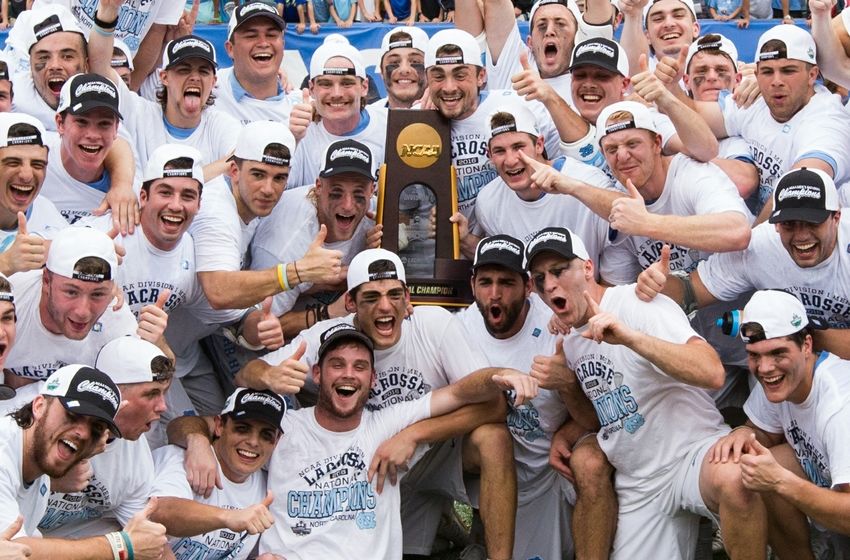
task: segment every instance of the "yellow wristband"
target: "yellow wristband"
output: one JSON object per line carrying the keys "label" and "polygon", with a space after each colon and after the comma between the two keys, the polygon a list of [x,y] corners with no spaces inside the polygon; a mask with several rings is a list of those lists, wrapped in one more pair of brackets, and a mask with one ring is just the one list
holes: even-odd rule
{"label": "yellow wristband", "polygon": [[277,267],[277,275],[279,284],[282,291],[288,291],[291,289],[288,282],[286,271],[286,264],[280,263]]}

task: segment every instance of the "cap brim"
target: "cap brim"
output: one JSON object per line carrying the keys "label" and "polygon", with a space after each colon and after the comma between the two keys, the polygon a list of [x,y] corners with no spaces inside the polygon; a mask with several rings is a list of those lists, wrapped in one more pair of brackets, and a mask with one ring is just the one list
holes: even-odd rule
{"label": "cap brim", "polygon": [[264,17],[273,21],[278,25],[281,30],[284,30],[286,25],[285,21],[279,15],[266,11],[257,11],[252,13],[236,25],[230,35],[237,30],[248,21],[260,17]]}
{"label": "cap brim", "polygon": [[823,223],[830,215],[832,211],[823,209],[807,208],[785,208],[773,212],[769,218],[768,222],[773,224],[791,221],[799,221],[817,224]]}
{"label": "cap brim", "polygon": [[232,412],[225,415],[236,421],[254,420],[262,422],[277,429],[282,431],[282,428],[280,424],[276,424],[265,415],[258,411],[250,410],[246,410],[239,414]]}
{"label": "cap brim", "polygon": [[568,260],[571,260],[575,258],[581,258],[580,256],[573,254],[568,254],[563,251],[550,247],[541,247],[530,252],[527,256],[527,266],[531,267],[530,266],[533,260],[538,256],[544,253],[551,253],[560,257],[562,257]]}
{"label": "cap brim", "polygon": [[187,56],[181,56],[171,61],[165,68],[165,70],[171,69],[174,66],[179,63],[189,59],[195,58],[204,60],[208,62],[212,65],[214,69],[218,70],[218,63],[209,57],[194,54]]}
{"label": "cap brim", "polygon": [[333,334],[329,337],[321,344],[317,354],[321,358],[327,352],[330,347],[335,346],[347,340],[359,342],[368,348],[372,352],[374,352],[374,344],[368,336],[360,331],[352,329],[345,329]]}
{"label": "cap brim", "polygon": [[344,173],[352,173],[375,180],[374,174],[364,172],[362,168],[354,166],[339,166],[337,167],[333,167],[328,170],[324,170],[319,173],[319,177],[325,178],[335,176]]}
{"label": "cap brim", "polygon": [[483,260],[479,262],[474,264],[472,268],[473,272],[477,272],[481,268],[487,266],[496,266],[519,274],[525,277],[529,272],[523,269],[518,269],[511,265],[497,259],[491,259],[489,260]]}
{"label": "cap brim", "polygon": [[592,66],[604,69],[612,72],[618,75],[622,75],[619,69],[614,65],[592,61],[579,61],[579,62],[570,66],[567,70],[571,72],[576,68],[583,66]]}
{"label": "cap brim", "polygon": [[79,109],[74,110],[71,106],[66,110],[68,113],[76,116],[97,108],[106,108],[113,112],[118,118],[123,120],[123,117],[119,111],[107,103],[96,101],[90,101],[79,104]]}
{"label": "cap brim", "polygon": [[[69,399],[65,397],[57,397],[68,411],[78,415],[93,417],[106,423],[110,431],[117,437],[122,437],[121,433],[114,421],[114,420],[97,407],[76,399]],[[75,400],[80,403],[80,406],[70,408],[67,403],[70,400]]]}

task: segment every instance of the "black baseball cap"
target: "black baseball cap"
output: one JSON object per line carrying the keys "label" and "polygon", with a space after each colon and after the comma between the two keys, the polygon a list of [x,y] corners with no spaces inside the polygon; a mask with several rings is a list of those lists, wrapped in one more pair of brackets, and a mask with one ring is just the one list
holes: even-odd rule
{"label": "black baseball cap", "polygon": [[569,229],[556,227],[552,227],[543,229],[536,234],[528,244],[526,250],[526,260],[527,266],[530,266],[534,258],[540,254],[546,252],[551,252],[559,255],[569,260],[576,258],[583,260],[588,260],[589,256],[585,247],[581,239]]}
{"label": "black baseball cap", "polygon": [[496,235],[481,239],[477,245],[473,263],[473,273],[480,267],[487,265],[494,265],[506,268],[523,276],[527,276],[524,257],[525,251],[524,245],[520,240],[508,235]]}
{"label": "black baseball cap", "polygon": [[162,68],[167,70],[178,63],[191,58],[198,58],[203,59],[211,63],[214,69],[218,67],[215,49],[211,43],[202,37],[195,35],[186,35],[168,43],[163,54]]}
{"label": "black baseball cap", "polygon": [[265,422],[281,430],[281,422],[287,410],[287,406],[285,400],[277,394],[269,390],[257,390],[241,387],[229,396],[221,413],[222,416],[229,416],[234,419],[241,420],[257,420]]}
{"label": "black baseball cap", "polygon": [[326,353],[335,348],[343,342],[348,341],[356,342],[364,346],[368,349],[374,364],[374,345],[371,339],[363,332],[348,323],[340,323],[329,328],[320,335],[320,346],[318,352],[318,358],[320,362]]}
{"label": "black baseball cap", "polygon": [[46,381],[40,392],[41,395],[56,397],[68,411],[80,415],[93,417],[103,421],[117,437],[121,437],[121,433],[114,421],[121,401],[121,395],[117,386],[106,373],[85,365],[74,364],[64,366],[55,371]]}
{"label": "black baseball cap", "polygon": [[599,67],[623,76],[628,76],[628,61],[621,47],[614,41],[603,38],[591,38],[576,45],[572,53],[571,64],[567,70],[571,71],[577,67],[589,65]]}
{"label": "black baseball cap", "polygon": [[833,179],[826,173],[819,169],[803,167],[799,169],[793,169],[780,177],[776,185],[773,198],[774,208],[769,218],[769,223],[777,223],[791,221],[800,221],[819,224],[825,221],[831,214],[839,209],[838,197],[837,192]]}
{"label": "black baseball cap", "polygon": [[324,166],[319,176],[323,178],[330,177],[343,173],[355,173],[374,180],[372,153],[369,147],[355,140],[339,140],[329,145],[325,153]]}
{"label": "black baseball cap", "polygon": [[233,34],[240,26],[248,21],[257,17],[264,17],[273,21],[281,30],[285,29],[285,23],[284,19],[280,17],[275,7],[267,2],[260,0],[255,0],[236,7],[234,10],[228,23],[228,41],[232,40]]}
{"label": "black baseball cap", "polygon": [[118,118],[122,118],[119,109],[119,99],[117,89],[113,83],[105,77],[92,73],[78,74],[67,80],[60,91],[59,102],[57,113],[67,112],[74,115],[84,114],[95,108],[105,108],[111,110]]}

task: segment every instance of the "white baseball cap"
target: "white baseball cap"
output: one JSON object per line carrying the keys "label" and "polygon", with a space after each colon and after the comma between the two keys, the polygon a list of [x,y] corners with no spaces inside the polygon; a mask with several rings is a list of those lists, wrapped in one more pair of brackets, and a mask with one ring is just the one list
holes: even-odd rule
{"label": "white baseball cap", "polygon": [[[427,33],[419,27],[407,26],[393,28],[384,35],[381,43],[380,60],[390,51],[397,48],[411,48],[419,50],[425,54],[428,46],[429,40]],[[391,37],[399,33],[405,33],[410,36],[410,39],[399,39],[391,42]]]}
{"label": "white baseball cap", "polygon": [[107,374],[116,384],[128,384],[167,380],[171,376],[158,374],[152,371],[152,360],[158,356],[167,357],[155,344],[130,335],[114,339],[105,345],[98,354],[95,363],[95,368]]}
{"label": "white baseball cap", "polygon": [[134,70],[133,55],[128,45],[122,40],[116,37],[113,40],[113,47],[119,49],[121,53],[126,57],[126,61],[121,61],[115,58],[115,53],[111,60],[111,65],[113,68],[120,67],[128,67],[131,71]]}
{"label": "white baseball cap", "polygon": [[[646,26],[647,19],[649,15],[649,12],[654,5],[661,0],[652,0],[643,8],[643,15],[644,25]],[[695,21],[697,18],[697,16],[693,0],[677,0],[688,8],[692,15]]]}
{"label": "white baseball cap", "polygon": [[[425,56],[425,68],[445,64],[469,64],[482,67],[482,53],[481,48],[475,38],[467,32],[457,29],[444,29],[434,34],[429,40]],[[456,46],[461,51],[461,55],[443,56],[437,57],[437,52],[448,45]]]}
{"label": "white baseball cap", "polygon": [[[659,131],[654,119],[652,112],[649,108],[641,103],[633,101],[622,101],[612,104],[602,110],[597,119],[596,127],[597,131],[597,144],[607,135],[617,131],[632,128],[643,129],[658,133]],[[622,111],[630,113],[632,117],[630,120],[610,124],[606,126],[606,124],[611,115]]]}
{"label": "white baseball cap", "polygon": [[[385,279],[396,279],[406,283],[406,276],[404,266],[399,257],[394,253],[384,249],[377,248],[362,251],[353,258],[349,266],[347,276],[347,287],[349,292],[367,282]],[[370,270],[378,261],[389,261],[379,270]]]}
{"label": "white baseball cap", "polygon": [[[25,113],[5,112],[0,114],[0,148],[19,145],[31,145],[44,146],[46,132],[41,121],[30,115]],[[17,135],[10,135],[10,129],[19,124],[26,124],[36,129],[35,134]]]}
{"label": "white baseball cap", "polygon": [[67,8],[58,4],[48,4],[24,13],[29,15],[23,21],[19,18],[13,29],[20,24],[24,32],[24,44],[28,53],[35,44],[44,38],[54,33],[61,32],[73,32],[85,37],[85,34],[75,18]]}
{"label": "white baseball cap", "polygon": [[[142,183],[159,179],[178,177],[187,177],[197,180],[202,187],[204,185],[203,162],[203,155],[194,147],[182,144],[164,144],[155,149],[151,155],[145,168]],[[190,168],[166,168],[167,163],[178,158],[187,158],[193,161]]]}
{"label": "white baseball cap", "polygon": [[539,0],[534,3],[529,13],[529,27],[531,27],[531,22],[533,22],[534,16],[539,8],[548,5],[561,5],[567,8],[573,15],[577,22],[581,21],[582,15],[579,7],[575,0]]}
{"label": "white baseball cap", "polygon": [[[745,343],[755,343],[764,340],[787,336],[798,332],[809,324],[806,310],[800,300],[788,292],[777,290],[762,290],[755,292],[742,311],[741,322],[741,337]],[[764,334],[746,336],[747,324],[756,324],[760,326]]]}
{"label": "white baseball cap", "polygon": [[[288,127],[279,122],[271,121],[254,121],[244,126],[238,135],[234,157],[242,159],[280,166],[289,166],[296,147],[296,141]],[[279,144],[285,146],[289,152],[289,158],[281,158],[268,153],[271,144]]]}
{"label": "white baseball cap", "polygon": [[[72,278],[90,282],[101,282],[113,279],[117,270],[118,262],[113,240],[106,233],[87,227],[68,227],[59,231],[52,241],[46,263],[46,268],[52,272],[68,278]],[[109,269],[106,274],[92,274],[76,271],[77,262],[86,257],[97,257],[108,263]]]}
{"label": "white baseball cap", "polygon": [[[738,53],[737,48],[731,40],[720,34],[712,33],[699,38],[690,45],[687,55],[685,65],[685,71],[687,72],[691,61],[696,53],[706,50],[718,50],[726,54],[730,57],[737,71]],[[719,39],[714,38],[719,37]]]}
{"label": "white baseball cap", "polygon": [[[499,108],[491,112],[487,121],[489,131],[488,140],[500,134],[511,132],[524,132],[536,137],[540,134],[534,115],[525,104],[518,100],[515,102],[507,102]],[[507,113],[513,117],[513,121],[493,127],[492,120],[495,115],[501,113]]]}
{"label": "white baseball cap", "polygon": [[[798,60],[812,64],[817,64],[816,55],[816,44],[810,33],[794,25],[775,25],[762,34],[759,38],[756,50],[755,62],[779,59],[787,59]],[[774,40],[781,41],[785,46],[785,54],[777,50],[764,50],[765,43]]]}
{"label": "white baseball cap", "polygon": [[[315,50],[310,62],[310,78],[314,79],[318,76],[326,74],[329,75],[354,75],[361,78],[367,78],[361,54],[355,47],[348,43],[336,42],[329,42],[326,40],[320,47]],[[349,69],[327,65],[328,60],[336,57],[341,57],[350,61],[353,65],[353,69]]]}

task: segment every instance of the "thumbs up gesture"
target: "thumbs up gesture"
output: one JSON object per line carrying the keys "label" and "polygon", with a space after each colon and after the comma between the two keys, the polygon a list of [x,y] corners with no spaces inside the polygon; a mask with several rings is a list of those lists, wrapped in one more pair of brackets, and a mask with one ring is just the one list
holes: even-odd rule
{"label": "thumbs up gesture", "polygon": [[162,524],[151,521],[151,517],[156,513],[157,497],[151,497],[144,509],[133,516],[124,529],[130,537],[134,553],[134,559],[158,559],[162,557],[164,549],[167,545],[166,530]]}
{"label": "thumbs up gesture", "polygon": [[268,296],[262,303],[260,320],[257,324],[257,328],[258,338],[261,345],[270,350],[274,350],[280,347],[284,344],[284,337],[280,322],[276,316],[271,312],[272,302],[272,296]]}
{"label": "thumbs up gesture", "polygon": [[679,82],[684,74],[686,69],[687,54],[689,49],[688,45],[681,45],[680,49],[677,57],[667,56],[663,56],[656,66],[655,71],[655,75],[664,86],[671,91],[673,87],[680,87]]}
{"label": "thumbs up gesture", "polygon": [[787,476],[796,476],[778,463],[772,453],[758,441],[754,433],[750,437],[748,453],[742,455],[740,461],[743,484],[747,489],[760,492],[774,491]]}
{"label": "thumbs up gesture", "polygon": [[32,551],[30,547],[22,543],[10,542],[21,529],[23,525],[23,517],[20,514],[0,535],[0,557],[4,560],[23,560],[31,556]]}
{"label": "thumbs up gesture", "polygon": [[303,138],[310,123],[313,121],[315,108],[312,102],[309,90],[305,87],[302,91],[302,102],[293,106],[290,116],[289,127],[297,142]]}
{"label": "thumbs up gesture", "polygon": [[137,334],[140,338],[155,344],[160,340],[167,326],[168,318],[167,314],[164,308],[171,294],[171,290],[165,289],[160,291],[154,304],[145,305],[140,311],[138,323]]}
{"label": "thumbs up gesture", "polygon": [[306,352],[307,346],[305,341],[301,340],[294,353],[288,358],[281,362],[276,366],[272,366],[266,369],[261,375],[261,383],[267,388],[279,394],[297,394],[304,385],[308,371],[308,366],[305,362],[301,361]]}
{"label": "thumbs up gesture", "polygon": [[230,513],[227,528],[235,532],[246,532],[250,535],[255,535],[263,532],[274,524],[274,518],[269,510],[274,498],[272,492],[268,491],[265,498],[261,502],[245,508],[236,510],[229,510]]}
{"label": "thumbs up gesture", "polygon": [[653,300],[657,295],[663,291],[670,273],[670,257],[671,249],[669,245],[663,244],[661,251],[660,259],[639,274],[635,290],[637,297],[643,301],[648,302]]}
{"label": "thumbs up gesture", "polygon": [[522,96],[527,100],[536,100],[545,104],[553,99],[557,94],[552,87],[540,75],[530,64],[526,53],[522,52],[519,57],[520,65],[522,70],[511,77],[512,87],[518,95]]}
{"label": "thumbs up gesture", "polygon": [[315,284],[329,284],[334,285],[342,280],[342,251],[326,249],[324,245],[328,231],[326,225],[322,224],[318,233],[310,245],[303,257],[294,263],[297,273],[297,283],[308,282]]}
{"label": "thumbs up gesture", "polygon": [[648,212],[643,198],[631,179],[627,179],[625,184],[627,196],[615,199],[612,204],[609,219],[611,227],[627,235],[650,235],[649,226],[653,216]]}
{"label": "thumbs up gesture", "polygon": [[659,79],[655,72],[649,70],[646,54],[641,54],[639,58],[639,71],[631,80],[634,92],[648,103],[654,103],[661,109],[669,102],[675,102],[675,98],[664,83]]}
{"label": "thumbs up gesture", "polygon": [[9,275],[19,272],[38,269],[44,265],[47,253],[47,241],[39,235],[28,233],[26,217],[22,211],[17,213],[18,229],[14,241],[7,251],[3,252],[2,267],[1,272]]}
{"label": "thumbs up gesture", "polygon": [[566,391],[577,382],[576,374],[568,366],[563,344],[564,340],[563,336],[557,336],[553,355],[539,355],[534,357],[530,373],[532,377],[538,380],[540,387],[548,390],[557,391]]}

